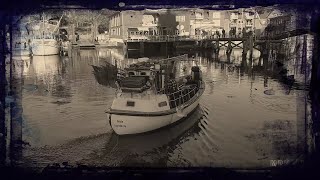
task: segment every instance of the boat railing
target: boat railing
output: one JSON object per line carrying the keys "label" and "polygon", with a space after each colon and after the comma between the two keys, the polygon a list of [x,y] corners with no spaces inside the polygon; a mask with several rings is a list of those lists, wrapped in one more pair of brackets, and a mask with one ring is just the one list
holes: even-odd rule
{"label": "boat railing", "polygon": [[179,56],[163,59],[157,60],[159,62],[169,62],[177,60],[183,60],[188,58],[188,54],[184,54]]}
{"label": "boat railing", "polygon": [[172,106],[175,107],[176,107],[185,103],[189,101],[196,93],[198,89],[197,85],[192,88],[182,88],[172,93],[167,94],[168,98],[169,96],[169,101]]}

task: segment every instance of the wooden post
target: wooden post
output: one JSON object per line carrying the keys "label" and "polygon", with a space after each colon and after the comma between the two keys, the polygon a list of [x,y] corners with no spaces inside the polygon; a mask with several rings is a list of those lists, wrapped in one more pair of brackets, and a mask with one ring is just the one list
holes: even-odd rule
{"label": "wooden post", "polygon": [[269,50],[270,46],[269,41],[266,41],[264,45],[263,52],[262,50],[263,65],[265,70],[269,69],[268,68],[268,64]]}
{"label": "wooden post", "polygon": [[70,25],[72,26],[72,43],[74,43],[76,38],[75,35],[75,25],[74,24]]}
{"label": "wooden post", "polygon": [[216,42],[215,46],[216,44],[216,59],[220,58],[219,57],[219,52],[220,48],[219,39],[217,39]]}
{"label": "wooden post", "polygon": [[72,58],[72,45],[70,41],[68,44],[68,57]]}
{"label": "wooden post", "polygon": [[139,46],[140,52],[140,57],[144,57],[144,42],[140,42],[139,45],[140,43],[140,48]]}
{"label": "wooden post", "polygon": [[243,39],[242,41],[243,43],[242,42],[243,46],[242,59],[242,64],[245,68],[247,65],[247,57],[246,59],[247,54],[248,42],[247,41]]}
{"label": "wooden post", "polygon": [[228,39],[228,45],[226,53],[227,57],[227,60],[230,64],[231,58],[232,48],[231,43],[231,39]]}
{"label": "wooden post", "polygon": [[253,35],[251,35],[253,34],[249,35],[249,42],[250,54],[250,58],[249,56],[250,61],[252,61],[253,51],[253,44],[254,46],[253,39]]}

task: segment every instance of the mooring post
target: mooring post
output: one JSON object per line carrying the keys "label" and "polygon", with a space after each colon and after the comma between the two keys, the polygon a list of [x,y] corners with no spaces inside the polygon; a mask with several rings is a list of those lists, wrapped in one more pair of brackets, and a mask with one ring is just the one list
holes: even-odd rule
{"label": "mooring post", "polygon": [[265,70],[267,70],[268,66],[269,49],[269,41],[266,41],[264,45],[264,47],[262,51],[263,65]]}
{"label": "mooring post", "polygon": [[72,59],[72,45],[70,41],[68,43],[68,57]]}
{"label": "mooring post", "polygon": [[254,43],[253,40],[253,36],[251,33],[249,36],[249,41],[250,55],[249,60],[250,58],[250,63],[252,61],[253,51],[253,47]]}
{"label": "mooring post", "polygon": [[231,41],[229,38],[228,43],[228,44],[226,52],[227,58],[227,60],[230,64],[232,50]]}
{"label": "mooring post", "polygon": [[216,48],[216,54],[215,55],[217,60],[219,57],[219,52],[220,48],[219,39],[217,39],[215,44]]}
{"label": "mooring post", "polygon": [[247,65],[247,57],[246,59],[247,53],[248,43],[244,38],[242,41],[243,46],[242,59],[242,64],[245,68]]}
{"label": "mooring post", "polygon": [[140,48],[139,46],[140,52],[140,57],[144,57],[144,42],[140,42],[139,45],[140,43]]}

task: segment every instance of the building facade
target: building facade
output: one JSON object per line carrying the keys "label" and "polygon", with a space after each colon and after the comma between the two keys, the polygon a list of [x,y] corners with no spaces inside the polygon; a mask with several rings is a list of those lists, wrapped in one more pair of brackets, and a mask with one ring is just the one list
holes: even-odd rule
{"label": "building facade", "polygon": [[241,36],[241,35],[244,29],[246,32],[253,31],[254,31],[256,22],[256,14],[254,11],[246,9],[238,9],[240,10],[229,11],[230,17],[229,30],[230,30],[236,33],[236,36]]}
{"label": "building facade", "polygon": [[183,9],[174,10],[168,9],[162,10],[155,10],[133,11],[126,11],[118,12],[114,14],[110,17],[109,24],[109,32],[110,38],[116,38],[124,40],[130,38],[139,36],[140,38],[144,36],[153,35],[175,35],[179,36],[202,35],[207,35],[212,34],[217,31],[223,31],[225,24],[225,19],[226,17],[224,11],[218,11],[195,9],[197,10]]}
{"label": "building facade", "polygon": [[222,34],[222,29],[225,29],[225,19],[226,13],[223,11],[204,10],[200,9],[195,9],[197,10],[191,10],[190,29],[190,35],[212,35],[218,31]]}
{"label": "building facade", "polygon": [[266,27],[268,23],[268,17],[270,14],[270,10],[266,9],[262,10],[258,13],[256,10],[249,8],[251,9],[240,9],[236,10],[228,11],[229,17],[229,29],[228,34],[230,30],[234,31],[236,34],[236,36],[242,36],[244,30],[246,32],[253,31],[254,35],[259,36],[263,32]]}

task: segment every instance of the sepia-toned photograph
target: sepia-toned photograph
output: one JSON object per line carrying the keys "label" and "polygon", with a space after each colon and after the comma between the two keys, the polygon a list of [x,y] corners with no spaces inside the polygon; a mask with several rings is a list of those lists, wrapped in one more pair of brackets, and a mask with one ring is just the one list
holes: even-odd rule
{"label": "sepia-toned photograph", "polygon": [[250,170],[267,172],[280,169],[309,167],[319,149],[320,113],[319,87],[320,79],[318,34],[312,28],[319,15],[317,7],[279,4],[264,6],[256,5],[245,7],[212,4],[209,9],[199,6],[131,6],[119,1],[116,8],[91,8],[83,6],[66,6],[38,8],[23,13],[17,12],[11,14],[8,21],[1,20],[1,92],[0,127],[1,163],[5,166],[22,169],[39,174],[48,173],[59,173],[80,167],[91,168],[111,168],[128,167],[151,168],[220,168],[239,171]]}

